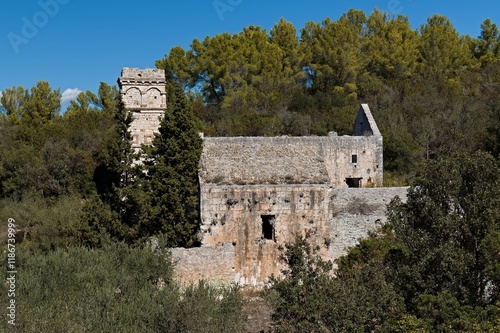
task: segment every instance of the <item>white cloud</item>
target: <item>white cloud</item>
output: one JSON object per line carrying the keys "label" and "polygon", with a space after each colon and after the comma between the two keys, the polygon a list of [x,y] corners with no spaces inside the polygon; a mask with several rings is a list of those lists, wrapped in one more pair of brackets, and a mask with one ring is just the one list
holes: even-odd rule
{"label": "white cloud", "polygon": [[77,96],[78,94],[82,92],[82,91],[77,88],[68,88],[62,93],[62,97],[61,102],[63,104],[69,103],[70,100],[74,100]]}

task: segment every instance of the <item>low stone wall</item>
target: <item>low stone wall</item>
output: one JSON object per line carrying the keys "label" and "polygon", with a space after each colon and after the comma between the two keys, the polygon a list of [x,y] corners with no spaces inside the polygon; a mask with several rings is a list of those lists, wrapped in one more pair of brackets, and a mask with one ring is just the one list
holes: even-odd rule
{"label": "low stone wall", "polygon": [[174,267],[174,279],[182,284],[187,284],[197,282],[202,280],[215,282],[228,283],[233,283],[235,275],[234,262],[235,255],[234,246],[231,244],[224,244],[220,246],[207,246],[187,249],[181,248],[174,248],[171,250],[172,260]]}

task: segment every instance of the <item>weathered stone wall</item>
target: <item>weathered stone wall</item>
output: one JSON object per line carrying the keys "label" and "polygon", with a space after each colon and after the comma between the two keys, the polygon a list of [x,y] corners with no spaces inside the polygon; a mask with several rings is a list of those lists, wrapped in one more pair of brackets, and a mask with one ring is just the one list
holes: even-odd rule
{"label": "weathered stone wall", "polygon": [[132,138],[132,147],[140,147],[141,144],[151,144],[157,132],[161,122],[161,118],[164,114],[164,111],[146,111],[145,110],[138,112],[132,112],[132,116],[133,120],[129,128]]}
{"label": "weathered stone wall", "polygon": [[[329,206],[329,195],[332,189],[328,186],[293,185],[275,186],[202,186],[202,226],[203,246],[217,246],[224,243],[232,243],[235,248],[235,280],[244,285],[257,285],[266,281],[271,274],[279,275],[280,269],[279,260],[280,252],[278,247],[293,240],[295,234],[303,234],[307,231],[311,232],[318,241],[330,236],[330,231],[328,227],[331,210]],[[265,219],[273,217],[274,230],[271,237],[266,238],[263,234],[263,223]]]}
{"label": "weathered stone wall", "polygon": [[324,137],[288,137],[241,137],[219,138],[204,137],[204,147],[201,159],[200,177],[204,183],[232,184],[236,185],[251,184],[306,184],[310,183],[315,184],[328,183],[329,179],[324,162]]}
{"label": "weathered stone wall", "polygon": [[[379,188],[339,189],[326,185],[307,185],[225,186],[203,185],[202,190],[202,224],[203,246],[197,249],[185,250],[178,255],[179,264],[176,277],[182,281],[197,281],[200,276],[207,280],[228,282],[233,281],[242,285],[260,287],[266,283],[270,274],[279,275],[282,268],[279,259],[281,253],[279,247],[293,240],[295,236],[310,233],[312,245],[319,246],[321,255],[326,259],[333,260],[345,254],[348,248],[356,245],[359,239],[367,236],[369,232],[386,221],[385,212],[386,206],[396,195],[405,200],[407,188]],[[266,239],[263,233],[263,219],[274,217],[273,224],[274,229],[271,239]],[[220,265],[214,264],[212,260],[220,260]],[[231,249],[220,254],[221,248]]]}
{"label": "weathered stone wall", "polygon": [[[339,136],[333,134],[325,137],[257,137],[205,138],[201,160],[200,177],[202,184],[240,185],[247,184],[331,184],[337,187],[347,187],[346,178],[362,178],[362,186],[369,184],[381,186],[383,181],[382,156],[382,136]],[[353,162],[353,155],[357,156]]]}
{"label": "weathered stone wall", "polygon": [[330,244],[327,258],[331,260],[338,258],[347,253],[347,249],[356,245],[359,239],[367,237],[370,230],[372,231],[387,221],[386,214],[386,207],[394,197],[398,196],[404,203],[406,200],[408,187],[393,187],[389,188],[362,188],[332,189],[331,204],[333,212],[333,217],[330,232]]}
{"label": "weathered stone wall", "polygon": [[[353,178],[360,179],[360,187],[369,186],[382,186],[383,182],[383,153],[382,155],[383,144],[381,136],[329,136],[326,147],[324,160],[331,184],[337,188],[347,187],[346,178]],[[353,162],[354,155],[356,162]]]}
{"label": "weathered stone wall", "polygon": [[144,69],[124,67],[122,70],[121,77],[126,79],[145,80],[152,80],[165,81],[165,73],[163,69],[151,68]]}
{"label": "weathered stone wall", "polygon": [[171,253],[174,266],[174,279],[183,284],[195,283],[202,280],[215,282],[228,283],[233,283],[235,275],[234,261],[235,255],[234,246],[228,242],[219,246],[201,247],[188,249],[180,248],[174,248]]}
{"label": "weathered stone wall", "polygon": [[370,110],[368,104],[361,104],[359,111],[354,124],[353,129],[352,136],[364,136],[368,135],[381,136],[381,134]]}
{"label": "weathered stone wall", "polygon": [[161,110],[166,108],[165,73],[163,69],[149,69],[127,68],[123,68],[122,73],[118,80],[123,101],[127,110]]}

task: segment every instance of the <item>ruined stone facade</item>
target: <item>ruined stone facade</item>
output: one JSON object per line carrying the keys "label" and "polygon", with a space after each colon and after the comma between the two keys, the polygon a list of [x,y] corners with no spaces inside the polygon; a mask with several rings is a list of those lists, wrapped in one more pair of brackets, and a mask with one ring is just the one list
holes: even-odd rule
{"label": "ruined stone facade", "polygon": [[[263,287],[271,275],[279,276],[283,268],[280,262],[281,248],[288,242],[293,241],[296,235],[311,235],[310,243],[319,249],[319,253],[324,259],[333,260],[343,255],[362,238],[384,222],[386,205],[396,196],[406,199],[406,188],[383,188],[383,143],[382,138],[368,106],[363,104],[358,113],[352,136],[338,136],[335,132],[325,137],[259,137],[205,138],[200,167],[201,227],[202,249],[183,250],[173,249],[173,257],[177,262],[176,279],[185,282],[194,282],[200,279],[237,283],[244,286]],[[199,261],[199,251],[214,253],[218,249],[221,260],[217,266],[207,260]]]}
{"label": "ruined stone facade", "polygon": [[[383,178],[383,139],[368,106],[364,104],[360,107],[351,136],[339,136],[334,132],[324,137],[247,137],[217,138],[205,137],[199,170],[201,207],[201,248],[171,250],[176,265],[175,276],[180,282],[192,282],[202,280],[236,283],[246,286],[262,287],[271,275],[279,275],[282,268],[280,262],[280,247],[294,239],[296,235],[311,234],[311,242],[325,259],[334,260],[342,255],[379,224],[384,222],[386,204],[397,195],[405,199],[407,188],[382,188]],[[124,68],[119,82],[125,105],[135,115],[131,130],[135,145],[150,143],[159,125],[158,117],[166,107],[165,102],[164,73],[160,70],[141,70]]]}
{"label": "ruined stone facade", "polygon": [[123,68],[121,75],[118,80],[121,95],[126,108],[133,114],[133,121],[130,127],[132,139],[132,146],[137,149],[142,144],[151,144],[155,133],[159,127],[160,119],[166,108],[165,75],[164,70],[158,69],[151,69]]}
{"label": "ruined stone facade", "polygon": [[[310,243],[319,249],[319,253],[324,259],[333,260],[345,254],[348,248],[356,245],[360,238],[366,238],[369,232],[386,221],[386,206],[396,195],[405,200],[407,188],[336,188],[330,185],[317,184],[289,185],[202,185],[202,228],[203,244],[201,248],[193,249],[173,249],[173,257],[177,265],[176,276],[179,281],[187,283],[196,281],[200,279],[230,283],[237,283],[243,286],[261,287],[265,285],[270,275],[279,276],[283,267],[280,262],[280,246],[293,241],[296,235],[311,234]],[[200,259],[200,253],[213,253],[212,261],[206,258]]]}

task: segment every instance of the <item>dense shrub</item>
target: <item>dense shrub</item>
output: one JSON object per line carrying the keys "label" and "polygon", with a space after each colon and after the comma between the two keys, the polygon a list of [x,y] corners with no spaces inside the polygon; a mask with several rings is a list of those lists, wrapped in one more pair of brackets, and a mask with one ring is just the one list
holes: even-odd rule
{"label": "dense shrub", "polygon": [[[242,300],[236,288],[216,288],[203,283],[196,286],[189,286],[183,291],[171,281],[172,268],[168,261],[168,256],[156,254],[148,248],[130,248],[123,244],[106,244],[100,249],[71,248],[67,251],[59,250],[47,253],[30,254],[19,248],[16,254],[17,274],[15,299],[16,303],[16,324],[15,328],[8,324],[4,311],[0,326],[2,331],[29,332],[63,332],[67,333],[104,332],[240,332],[245,321],[242,315]],[[6,305],[8,301],[6,283],[1,283],[2,304]],[[1,259],[6,263],[6,252]]]}
{"label": "dense shrub", "polygon": [[488,154],[477,152],[473,154],[465,153],[429,162],[418,172],[414,183],[409,189],[406,203],[396,197],[388,207],[388,223],[349,251],[347,255],[337,260],[338,269],[334,271],[316,255],[305,239],[301,238],[286,246],[283,258],[289,268],[284,271],[284,279],[274,280],[267,294],[273,308],[276,332],[498,332],[500,328],[500,295],[498,287],[500,283],[500,171],[498,161]]}

